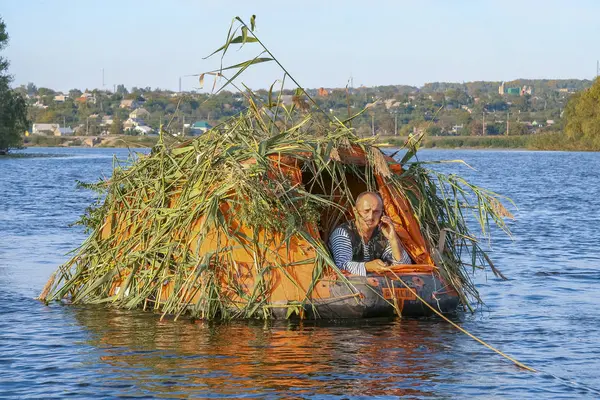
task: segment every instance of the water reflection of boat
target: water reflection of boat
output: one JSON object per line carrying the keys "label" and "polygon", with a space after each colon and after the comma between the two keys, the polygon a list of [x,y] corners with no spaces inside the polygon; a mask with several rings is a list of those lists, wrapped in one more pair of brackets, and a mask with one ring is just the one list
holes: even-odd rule
{"label": "water reflection of boat", "polygon": [[154,316],[136,311],[109,310],[98,307],[75,307],[72,312],[77,322],[90,335],[85,343],[90,364],[94,361],[94,380],[101,396],[111,397],[117,389],[119,396],[194,398],[253,396],[291,397],[352,396],[408,396],[416,398],[436,397],[436,385],[463,371],[465,361],[459,357],[448,357],[447,352],[458,338],[450,326],[440,320],[407,320],[373,319],[365,321],[337,322],[316,321],[282,322],[235,321],[229,323],[173,321],[162,323]]}

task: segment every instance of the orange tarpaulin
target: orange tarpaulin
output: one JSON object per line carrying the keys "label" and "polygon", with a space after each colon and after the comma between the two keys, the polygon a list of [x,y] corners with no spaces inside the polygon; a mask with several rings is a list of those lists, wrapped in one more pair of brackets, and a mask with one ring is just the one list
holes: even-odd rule
{"label": "orange tarpaulin", "polygon": [[394,223],[395,230],[402,242],[405,248],[415,263],[434,265],[433,261],[429,253],[418,223],[412,211],[412,208],[404,195],[395,188],[385,184],[382,178],[378,176],[376,178],[379,185],[379,192],[382,197],[386,214],[391,218]]}
{"label": "orange tarpaulin", "polygon": [[[187,240],[181,241],[182,231],[172,232],[173,240],[181,246],[187,247],[191,253],[201,256],[207,254],[227,254],[217,257],[214,262],[230,263],[229,268],[220,268],[219,277],[224,292],[235,302],[244,303],[244,296],[231,290],[235,286],[245,288],[246,294],[251,293],[259,280],[266,286],[264,294],[270,304],[285,304],[289,302],[301,302],[307,299],[322,299],[330,296],[331,271],[323,270],[320,281],[315,284],[316,250],[300,235],[284,238],[282,234],[257,232],[237,220],[235,211],[224,200],[218,207],[226,221],[228,232],[224,232],[222,227],[204,225],[204,219],[201,215],[189,228]],[[378,190],[382,197],[386,214],[392,219],[396,231],[406,250],[416,264],[402,267],[413,272],[431,273],[435,267],[419,225],[408,199],[399,190],[385,182],[386,178],[375,173]],[[293,185],[302,185],[304,159],[307,155],[297,157],[273,154],[269,158],[274,168],[266,176],[275,180],[284,177]],[[115,235],[125,237],[131,234],[128,228],[135,224],[130,221],[125,207],[108,218],[102,233],[104,237]],[[362,148],[355,146],[336,150],[331,156],[332,161],[361,166],[367,165],[369,161]],[[164,282],[158,299],[169,297],[176,290],[173,281]],[[194,302],[200,295],[190,289],[181,288],[178,292],[189,301]],[[319,236],[319,226],[305,226],[315,241],[328,240]],[[384,157],[392,172],[398,174],[402,172],[402,167],[389,157]],[[256,248],[251,244],[257,240],[261,243],[260,258],[255,254]],[[115,276],[113,290],[121,284],[125,276]],[[359,195],[353,191],[361,190],[360,185],[350,187],[354,196]],[[255,160],[246,160],[242,165],[252,165]],[[189,282],[196,285],[201,284],[201,280]],[[273,268],[263,269],[271,264]],[[111,224],[115,224],[115,229],[111,229]]]}

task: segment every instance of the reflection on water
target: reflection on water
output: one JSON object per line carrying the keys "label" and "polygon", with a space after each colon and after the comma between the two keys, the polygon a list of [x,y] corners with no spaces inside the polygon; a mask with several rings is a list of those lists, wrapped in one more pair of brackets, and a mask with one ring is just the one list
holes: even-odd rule
{"label": "reflection on water", "polygon": [[126,158],[127,149],[27,149],[32,154],[54,153],[62,157],[32,157],[0,158],[0,377],[0,398],[151,398],[264,397],[339,398],[368,396],[448,399],[477,398],[543,399],[600,398],[598,372],[600,368],[600,246],[600,197],[596,191],[600,184],[600,153],[548,153],[480,151],[423,151],[422,159],[464,159],[478,171],[451,165],[436,165],[449,172],[457,172],[486,187],[511,196],[518,205],[515,222],[508,222],[514,235],[513,240],[497,236],[492,243],[492,259],[510,281],[504,282],[481,273],[474,278],[487,305],[475,315],[461,315],[461,326],[541,373],[526,373],[438,319],[388,320],[308,323],[265,323],[253,321],[211,323],[165,320],[147,312],[110,310],[98,307],[46,306],[33,300],[53,270],[68,258],[67,253],[85,240],[81,227],[69,227],[95,198],[92,192],[76,189],[76,180],[94,181],[111,173],[113,151]]}
{"label": "reflection on water", "polygon": [[229,394],[242,393],[266,394],[270,393],[374,395],[430,397],[436,394],[423,382],[432,382],[440,378],[435,371],[443,371],[444,376],[460,366],[451,360],[435,355],[451,347],[455,336],[448,325],[436,320],[384,320],[305,323],[233,322],[225,323],[187,322],[167,320],[160,322],[156,316],[137,312],[111,311],[94,307],[90,308],[73,307],[72,312],[76,321],[92,334],[86,343],[105,352],[100,358],[108,367],[104,371],[109,376],[117,374],[123,382],[129,381],[136,391],[150,391],[158,396],[191,395],[203,397],[211,393]]}

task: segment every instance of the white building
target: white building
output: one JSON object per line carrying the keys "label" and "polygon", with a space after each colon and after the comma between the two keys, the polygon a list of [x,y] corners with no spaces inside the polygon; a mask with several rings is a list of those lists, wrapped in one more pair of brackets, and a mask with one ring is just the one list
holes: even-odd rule
{"label": "white building", "polygon": [[135,131],[140,135],[142,136],[149,135],[153,133],[153,129],[148,126],[144,125],[139,125],[132,129]]}
{"label": "white building", "polygon": [[70,128],[72,127],[68,127],[60,128],[60,127],[54,130],[54,136],[72,136],[74,133],[73,129]]}
{"label": "white building", "polygon": [[32,134],[36,134],[40,135],[52,133],[57,129],[59,128],[59,124],[45,123],[34,123],[32,127]]}
{"label": "white building", "polygon": [[149,116],[150,114],[148,111],[143,108],[140,108],[133,111],[129,114],[129,118],[134,119],[142,119]]}

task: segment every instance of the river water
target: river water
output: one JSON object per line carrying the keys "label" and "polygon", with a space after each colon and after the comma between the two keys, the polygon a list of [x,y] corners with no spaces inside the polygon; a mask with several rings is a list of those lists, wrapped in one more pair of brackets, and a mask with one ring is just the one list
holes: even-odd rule
{"label": "river water", "polygon": [[493,260],[510,281],[501,281],[490,274],[478,273],[475,280],[486,303],[477,313],[460,316],[460,326],[539,372],[524,371],[439,319],[407,320],[398,319],[352,322],[282,322],[276,323],[250,322],[212,323],[167,320],[160,322],[155,315],[139,311],[123,311],[53,304],[47,307],[34,299],[52,272],[85,237],[81,227],[69,227],[94,199],[94,193],[76,188],[76,181],[94,181],[111,173],[114,154],[124,159],[127,149],[34,149],[22,151],[30,157],[0,158],[0,394],[0,398],[213,398],[335,398],[391,397],[449,399],[476,398],[536,399],[545,398],[600,398],[600,247],[600,153],[567,153],[557,152],[422,150],[421,159],[463,159],[476,170],[454,165],[436,167],[461,173],[475,183],[511,197],[518,207],[515,220],[509,223],[514,238],[498,236],[491,243]]}

